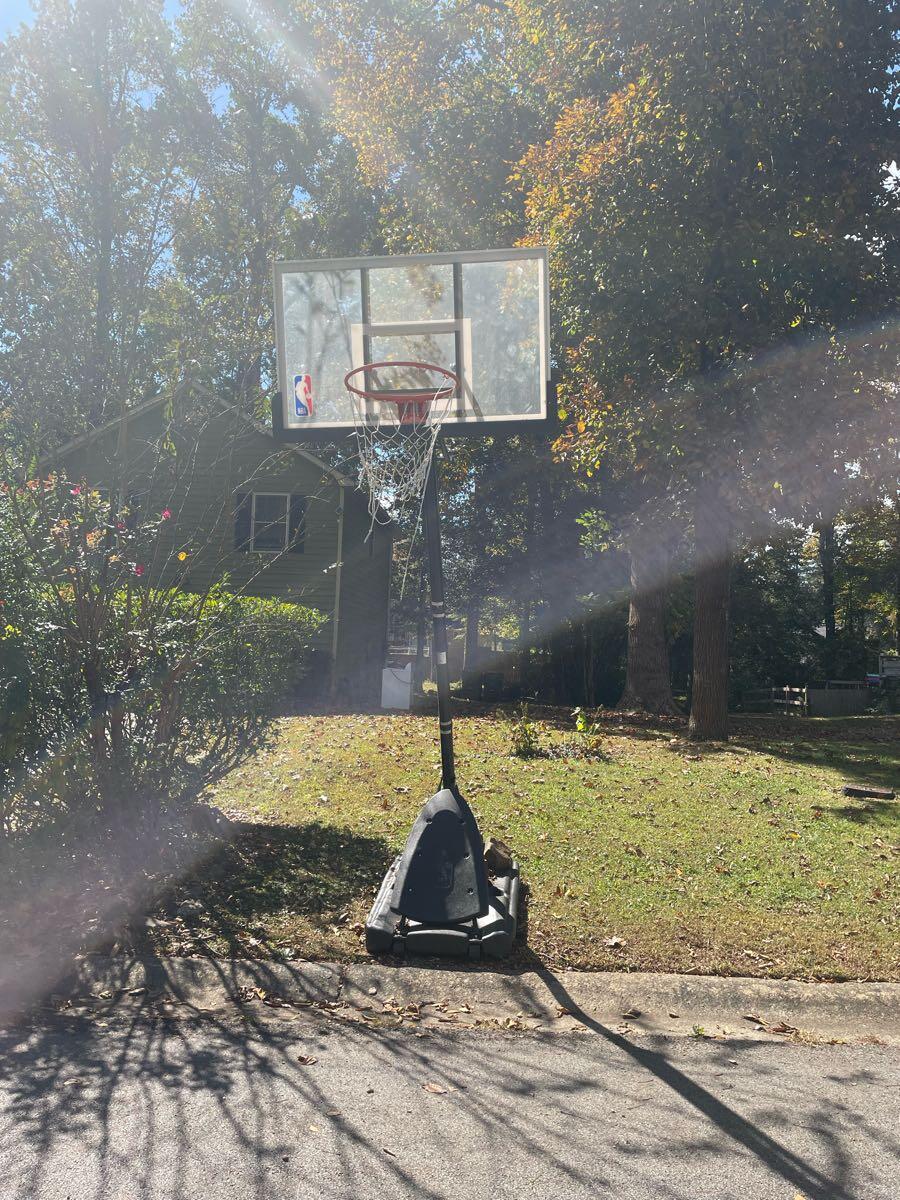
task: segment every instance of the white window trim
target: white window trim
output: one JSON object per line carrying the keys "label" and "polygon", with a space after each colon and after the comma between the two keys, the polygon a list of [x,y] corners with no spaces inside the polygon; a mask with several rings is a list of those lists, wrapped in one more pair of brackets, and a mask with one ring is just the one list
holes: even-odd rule
{"label": "white window trim", "polygon": [[[250,549],[252,553],[272,555],[282,554],[287,550],[290,538],[290,529],[291,493],[272,493],[252,492],[250,531]],[[258,496],[267,498],[278,497],[285,499],[284,528],[284,538],[282,546],[276,549],[266,548],[259,548],[255,547],[256,529],[256,502]]]}

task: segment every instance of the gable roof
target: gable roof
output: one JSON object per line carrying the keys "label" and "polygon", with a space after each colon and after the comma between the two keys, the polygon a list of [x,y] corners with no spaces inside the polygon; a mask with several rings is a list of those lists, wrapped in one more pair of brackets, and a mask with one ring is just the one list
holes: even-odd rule
{"label": "gable roof", "polygon": [[[38,465],[44,468],[76,451],[90,445],[109,432],[121,428],[124,423],[161,407],[180,394],[198,394],[218,405],[222,412],[235,412],[248,427],[274,441],[274,437],[270,428],[262,422],[249,417],[235,405],[224,401],[202,384],[192,383],[178,388],[173,392],[164,392],[127,410],[118,416],[72,439],[41,458]],[[296,454],[332,477],[342,486],[356,486],[350,477],[321,459],[297,443],[284,443],[283,448]]]}

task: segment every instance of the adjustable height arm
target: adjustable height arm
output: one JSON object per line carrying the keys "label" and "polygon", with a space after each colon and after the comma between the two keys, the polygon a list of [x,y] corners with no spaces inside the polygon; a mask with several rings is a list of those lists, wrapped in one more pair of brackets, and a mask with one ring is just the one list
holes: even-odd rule
{"label": "adjustable height arm", "polygon": [[442,786],[456,792],[456,784],[450,697],[450,685],[447,658],[447,631],[440,535],[437,484],[437,455],[432,458],[425,486],[423,505],[428,560],[433,631],[433,643],[434,665],[438,696],[442,774]]}

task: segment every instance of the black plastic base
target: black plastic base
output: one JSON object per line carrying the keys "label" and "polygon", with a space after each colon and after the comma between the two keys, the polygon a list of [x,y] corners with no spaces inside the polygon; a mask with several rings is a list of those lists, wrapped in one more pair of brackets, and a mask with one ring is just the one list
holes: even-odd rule
{"label": "black plastic base", "polygon": [[367,948],[370,954],[411,954],[454,957],[472,960],[503,958],[510,953],[516,935],[519,892],[519,870],[516,862],[508,875],[493,880],[489,887],[489,906],[486,914],[469,921],[447,924],[426,924],[409,920],[392,911],[390,904],[399,859],[399,855],[386,874],[367,918],[365,927]]}

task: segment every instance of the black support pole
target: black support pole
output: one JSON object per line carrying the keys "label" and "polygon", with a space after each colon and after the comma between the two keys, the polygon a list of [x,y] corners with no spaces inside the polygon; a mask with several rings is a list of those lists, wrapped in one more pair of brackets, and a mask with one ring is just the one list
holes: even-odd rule
{"label": "black support pole", "polygon": [[423,499],[423,508],[429,571],[431,607],[433,627],[432,648],[435,676],[437,684],[442,774],[442,786],[457,794],[450,699],[450,684],[447,657],[447,631],[439,520],[437,480],[437,461],[435,452],[429,469]]}

